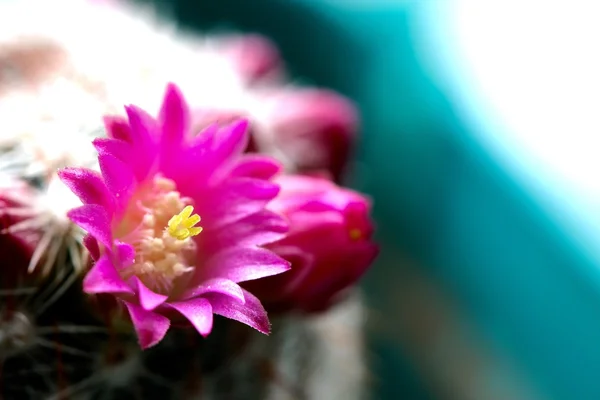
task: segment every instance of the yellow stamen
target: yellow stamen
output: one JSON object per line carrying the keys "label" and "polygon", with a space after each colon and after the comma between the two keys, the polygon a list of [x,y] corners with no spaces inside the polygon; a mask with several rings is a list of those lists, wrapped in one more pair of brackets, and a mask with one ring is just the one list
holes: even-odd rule
{"label": "yellow stamen", "polygon": [[200,216],[193,214],[194,208],[190,204],[192,200],[181,196],[176,190],[175,182],[157,175],[149,185],[141,188],[135,195],[128,213],[119,227],[115,236],[134,246],[135,252],[135,261],[119,271],[124,280],[136,275],[146,286],[157,293],[169,295],[174,288],[178,286],[178,279],[191,273],[195,268],[197,259],[196,244],[192,237],[202,232],[202,227],[196,226],[200,221]]}
{"label": "yellow stamen", "polygon": [[188,204],[180,213],[175,215],[169,220],[167,228],[168,233],[174,238],[180,240],[184,240],[190,237],[198,235],[202,231],[203,227],[196,227],[195,225],[200,222],[201,219],[199,215],[195,214],[192,215],[193,207]]}

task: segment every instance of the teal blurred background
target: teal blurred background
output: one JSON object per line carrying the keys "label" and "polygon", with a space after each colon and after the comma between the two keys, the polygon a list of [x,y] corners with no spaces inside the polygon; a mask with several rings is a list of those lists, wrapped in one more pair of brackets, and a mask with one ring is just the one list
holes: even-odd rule
{"label": "teal blurred background", "polygon": [[171,4],[181,24],[206,30],[236,29],[262,33],[274,40],[294,75],[310,84],[332,88],[355,100],[363,116],[363,132],[349,184],[373,196],[383,253],[364,282],[372,315],[369,328],[376,399],[502,399],[599,400],[600,396],[600,295],[595,262],[562,223],[561,217],[541,205],[543,197],[533,191],[480,139],[490,133],[502,144],[502,127],[492,120],[475,124],[465,116],[464,104],[457,104],[450,92],[461,89],[469,97],[469,75],[447,72],[461,66],[451,64],[455,43],[444,33],[444,14],[428,1],[226,0],[214,1],[180,0]]}

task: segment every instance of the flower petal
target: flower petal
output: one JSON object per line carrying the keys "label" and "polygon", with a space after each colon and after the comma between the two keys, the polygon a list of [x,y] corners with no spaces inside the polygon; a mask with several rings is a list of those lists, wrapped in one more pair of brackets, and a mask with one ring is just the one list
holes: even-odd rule
{"label": "flower petal", "polygon": [[143,349],[149,348],[159,343],[165,336],[170,326],[170,320],[162,315],[146,310],[139,306],[125,301],[123,301],[129,312],[133,324],[137,334],[140,345]]}
{"label": "flower petal", "polygon": [[86,248],[90,255],[93,260],[96,261],[100,258],[100,251],[99,247],[98,242],[92,235],[88,234],[86,234],[83,239],[83,244],[85,248]]}
{"label": "flower petal", "polygon": [[234,177],[248,177],[260,179],[269,179],[271,178],[281,171],[282,167],[278,161],[274,159],[258,155],[246,155],[232,168],[230,175]]}
{"label": "flower petal", "polygon": [[158,119],[161,130],[161,150],[163,154],[170,155],[165,151],[172,150],[180,146],[188,130],[190,122],[189,108],[179,89],[173,84],[168,84],[163,102],[160,110]]}
{"label": "flower petal", "polygon": [[236,283],[230,280],[222,278],[214,278],[202,282],[201,284],[190,289],[183,294],[181,298],[188,299],[206,294],[207,293],[219,293],[237,299],[243,303],[244,301],[244,296],[241,287]]}
{"label": "flower petal", "polygon": [[58,171],[58,175],[62,182],[85,204],[98,204],[110,210],[113,206],[112,197],[108,190],[101,175],[95,171],[82,168],[66,168]]}
{"label": "flower petal", "polygon": [[194,155],[203,154],[209,149],[211,148],[214,142],[216,135],[219,131],[219,126],[216,122],[208,125],[195,135],[189,143],[187,150],[189,152],[186,156],[194,158]]}
{"label": "flower petal", "polygon": [[267,203],[278,195],[279,189],[279,185],[263,180],[248,178],[237,178],[228,180],[217,188],[213,189],[209,196],[206,195],[207,188],[200,185],[196,186],[193,198],[198,199],[196,203],[196,208],[201,215],[206,226],[219,227],[232,223],[264,209]]}
{"label": "flower petal", "polygon": [[107,131],[107,135],[111,138],[124,141],[128,143],[132,143],[131,130],[127,121],[125,118],[114,116],[104,116],[104,124]]}
{"label": "flower petal", "polygon": [[185,160],[171,163],[179,165],[178,174],[169,166],[166,175],[179,177],[178,182],[184,186],[196,185],[198,181],[205,181],[220,182],[229,176],[229,172],[232,166],[232,158],[240,156],[247,146],[249,135],[247,131],[248,124],[247,120],[241,120],[225,127],[210,126],[202,131],[185,150],[179,157]]}
{"label": "flower petal", "polygon": [[152,164],[155,159],[157,154],[156,139],[158,128],[155,120],[144,111],[136,106],[129,106],[125,108],[128,118],[131,131],[131,142],[133,147],[136,152],[136,156],[132,161],[132,167],[135,175],[138,181],[143,181],[151,171]]}
{"label": "flower petal", "polygon": [[67,215],[74,223],[97,239],[99,242],[108,248],[112,248],[112,236],[109,217],[106,211],[102,206],[95,204],[88,204],[69,210]]}
{"label": "flower petal", "polygon": [[124,206],[128,201],[135,187],[135,177],[129,165],[126,164],[111,154],[103,153],[105,154],[99,154],[98,158],[101,172],[108,188],[115,198],[119,208],[124,208]]}
{"label": "flower petal", "polygon": [[125,141],[111,138],[96,138],[92,142],[97,151],[101,154],[110,154],[122,161],[128,164],[132,154],[132,146]]}
{"label": "flower petal", "polygon": [[128,266],[134,263],[135,255],[135,250],[131,244],[123,242],[117,241],[115,245],[116,250],[116,254],[120,263],[120,265],[124,266]]}
{"label": "flower petal", "polygon": [[220,165],[227,161],[230,157],[241,154],[246,149],[249,140],[248,121],[243,119],[237,121],[226,127],[220,129],[215,138],[212,155],[215,164]]}
{"label": "flower petal", "polygon": [[133,279],[137,287],[138,298],[141,306],[147,311],[151,311],[162,304],[167,300],[168,296],[163,295],[156,293],[150,289],[138,278],[134,276]]}
{"label": "flower petal", "polygon": [[201,298],[192,299],[180,302],[168,303],[168,305],[179,312],[188,319],[200,334],[205,337],[211,332],[213,324],[213,312],[211,304],[207,299]]}
{"label": "flower petal", "polygon": [[231,280],[237,283],[261,278],[282,273],[290,269],[290,263],[269,250],[261,248],[230,247],[218,253],[209,259],[201,272],[204,278],[212,278],[219,277]]}
{"label": "flower petal", "polygon": [[250,326],[262,333],[266,334],[270,334],[270,323],[268,319],[266,311],[258,299],[246,290],[244,292],[245,303],[241,303],[235,300],[230,297],[215,293],[207,294],[206,298],[211,302],[213,313],[241,322]]}
{"label": "flower petal", "polygon": [[203,179],[212,173],[212,169],[207,167],[212,163],[207,155],[211,148],[216,134],[218,131],[218,124],[213,124],[208,126],[190,140],[181,151],[180,157],[170,159],[171,164],[166,174],[178,182],[178,188],[190,192],[189,188],[195,188],[199,179]]}
{"label": "flower petal", "polygon": [[250,246],[260,246],[280,240],[288,230],[288,223],[279,215],[267,210],[262,210],[240,220],[213,231],[203,239],[207,247],[216,248],[223,248],[231,246],[232,243],[239,247]]}
{"label": "flower petal", "polygon": [[107,255],[104,255],[97,261],[86,275],[83,281],[83,291],[89,294],[104,293],[122,293],[133,294],[134,292],[132,288],[121,278]]}

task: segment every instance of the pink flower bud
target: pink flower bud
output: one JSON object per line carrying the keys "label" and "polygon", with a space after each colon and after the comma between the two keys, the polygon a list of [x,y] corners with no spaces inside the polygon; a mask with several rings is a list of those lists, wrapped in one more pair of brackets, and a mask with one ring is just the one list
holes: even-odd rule
{"label": "pink flower bud", "polygon": [[358,122],[355,108],[347,99],[331,91],[316,89],[299,89],[286,89],[270,95],[266,100],[265,115],[260,118],[261,128],[256,130],[255,135],[259,135],[256,139],[261,152],[261,145],[277,148],[299,172],[325,170],[331,173],[335,181],[339,180],[347,163],[356,134]]}
{"label": "pink flower bud", "polygon": [[282,64],[278,50],[272,42],[266,38],[259,35],[237,35],[228,37],[221,39],[220,48],[222,53],[231,60],[234,67],[247,83],[252,83],[267,77],[274,78],[280,77],[282,73]]}
{"label": "pink flower bud", "polygon": [[282,176],[277,180],[281,187],[280,195],[270,203],[270,208],[286,217],[290,225],[290,232],[283,238],[267,247],[292,263],[292,269],[282,274],[251,282],[251,290],[258,296],[270,312],[288,311],[294,309],[306,312],[312,312],[324,310],[334,303],[345,289],[357,282],[374,260],[378,252],[378,247],[371,239],[373,227],[369,214],[370,210],[369,201],[362,195],[351,190],[339,187],[327,179],[307,176]]}

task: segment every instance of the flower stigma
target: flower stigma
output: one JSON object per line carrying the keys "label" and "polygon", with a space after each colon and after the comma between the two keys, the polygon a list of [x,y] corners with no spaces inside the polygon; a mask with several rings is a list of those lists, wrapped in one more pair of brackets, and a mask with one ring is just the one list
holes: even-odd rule
{"label": "flower stigma", "polygon": [[354,228],[349,231],[349,235],[351,240],[356,241],[362,238],[362,234],[361,230],[357,228]]}
{"label": "flower stigma", "polygon": [[121,270],[122,278],[128,279],[135,275],[149,288],[158,293],[166,294],[172,292],[178,278],[193,271],[196,263],[196,245],[193,238],[201,233],[203,228],[197,225],[201,219],[198,214],[193,214],[193,206],[189,204],[191,200],[181,196],[172,180],[157,176],[153,180],[150,186],[139,191],[133,200],[133,205],[122,222],[123,228],[132,225],[137,227],[122,237],[124,241],[133,245],[135,252],[135,258],[133,264]]}
{"label": "flower stigma", "polygon": [[184,240],[192,236],[196,236],[202,231],[203,227],[194,227],[201,219],[198,214],[190,215],[193,211],[193,207],[188,205],[181,212],[170,219],[168,223],[168,232],[173,237],[180,240]]}

